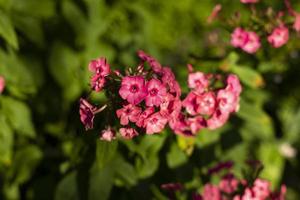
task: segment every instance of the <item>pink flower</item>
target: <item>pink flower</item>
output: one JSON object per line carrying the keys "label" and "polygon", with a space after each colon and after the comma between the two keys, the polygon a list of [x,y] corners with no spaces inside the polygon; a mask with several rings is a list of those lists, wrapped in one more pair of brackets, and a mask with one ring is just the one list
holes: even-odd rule
{"label": "pink flower", "polygon": [[110,67],[105,58],[101,57],[101,58],[94,60],[90,61],[89,66],[89,70],[92,72],[102,76],[103,77],[107,76],[108,74],[109,76],[110,71]]}
{"label": "pink flower", "polygon": [[239,181],[235,178],[233,176],[229,176],[224,178],[219,182],[219,187],[221,191],[226,193],[230,194],[236,191],[238,187]]}
{"label": "pink flower", "polygon": [[252,188],[252,190],[257,198],[262,199],[266,199],[270,194],[271,193],[270,188],[270,183],[268,181],[264,180],[257,178],[259,179],[256,179]]}
{"label": "pink flower", "polygon": [[196,115],[197,113],[198,105],[199,107],[197,100],[197,96],[193,91],[189,93],[188,94],[184,100],[183,99],[182,105],[190,115]]}
{"label": "pink flower", "polygon": [[100,139],[105,141],[109,141],[109,142],[115,139],[116,137],[115,138],[116,134],[115,132],[112,128],[111,130],[111,127],[108,127],[108,128],[102,131],[102,134]]}
{"label": "pink flower", "polygon": [[133,122],[137,122],[139,118],[139,116],[141,112],[141,108],[133,105],[131,104],[129,104],[118,110],[116,112],[118,118],[120,118],[120,124],[122,125],[126,125],[130,122],[129,121]]}
{"label": "pink flower", "polygon": [[256,3],[260,0],[240,0],[242,4],[243,3]]}
{"label": "pink flower", "polygon": [[192,133],[190,129],[190,124],[187,117],[181,113],[179,113],[176,117],[172,117],[169,121],[169,125],[172,130],[177,134],[179,134],[187,136],[192,136]]}
{"label": "pink flower", "polygon": [[280,191],[276,191],[271,194],[271,199],[274,200],[285,200],[285,196],[287,189],[285,185],[282,185],[280,189]]}
{"label": "pink flower", "polygon": [[95,74],[91,79],[91,85],[92,89],[96,91],[96,92],[100,92],[103,88],[105,84],[106,81],[104,77],[98,74]]}
{"label": "pink flower", "polygon": [[148,94],[145,100],[147,106],[159,106],[162,102],[164,97],[167,93],[165,86],[157,79],[152,79],[147,83],[146,87],[147,85]]}
{"label": "pink flower", "polygon": [[222,5],[220,4],[216,4],[218,5],[215,5],[210,15],[207,19],[207,22],[210,23],[217,17],[220,12],[222,8]]}
{"label": "pink flower", "polygon": [[260,47],[261,46],[259,36],[254,32],[249,31],[248,33],[247,31],[247,35],[248,35],[246,43],[242,46],[240,47],[246,52],[252,54],[256,52]]}
{"label": "pink flower", "polygon": [[298,32],[300,32],[300,13],[295,13],[295,20],[293,26],[294,29]]}
{"label": "pink flower", "polygon": [[140,114],[136,123],[137,126],[140,127],[145,127],[145,119],[147,119],[151,114],[155,112],[155,111],[154,107],[147,107],[149,108],[145,108],[147,109],[145,110]]}
{"label": "pink flower", "polygon": [[81,121],[84,125],[86,130],[94,128],[93,127],[94,114],[97,109],[96,107],[92,105],[86,100],[81,98],[80,101],[80,109],[79,111],[80,115],[80,119]]}
{"label": "pink flower", "polygon": [[154,72],[159,73],[161,72],[162,68],[161,64],[155,59],[149,55],[144,52],[140,50],[138,51],[138,55],[140,58],[142,60],[149,63],[150,66]]}
{"label": "pink flower", "polygon": [[218,110],[216,110],[216,111],[211,118],[207,120],[207,125],[208,129],[213,130],[218,128],[224,125],[228,119],[229,117],[229,113],[222,113]]}
{"label": "pink flower", "polygon": [[189,88],[195,89],[195,90],[201,94],[202,93],[207,89],[209,85],[209,81],[205,75],[204,73],[200,72],[196,72],[194,73],[190,73],[188,76],[188,84]]}
{"label": "pink flower", "polygon": [[143,77],[141,76],[127,76],[122,79],[121,86],[119,93],[122,98],[126,100],[130,103],[134,105],[138,104],[142,101],[144,100],[147,95],[147,89],[145,86],[145,81]]}
{"label": "pink flower", "polygon": [[232,74],[230,74],[227,78],[227,85],[226,90],[229,90],[233,92],[238,96],[239,96],[242,90],[242,87],[240,83],[239,79],[236,75]]}
{"label": "pink flower", "polygon": [[282,46],[287,43],[287,42],[289,38],[289,30],[285,26],[282,26],[275,28],[272,33],[272,34],[268,36],[268,41],[274,48],[278,48]]}
{"label": "pink flower", "polygon": [[203,196],[203,200],[222,200],[221,193],[217,186],[212,185],[210,184],[206,184],[204,187],[203,195],[201,196]]}
{"label": "pink flower", "polygon": [[172,68],[167,67],[163,67],[162,70],[162,79],[163,83],[168,85],[169,83],[174,81],[175,80],[175,76],[171,69]]}
{"label": "pink flower", "polygon": [[224,90],[219,90],[217,95],[218,107],[222,113],[228,113],[236,111],[239,106],[238,101],[238,96],[236,96],[233,92],[229,90],[223,89]]}
{"label": "pink flower", "polygon": [[181,99],[176,98],[172,95],[171,94],[167,94],[164,98],[160,106],[160,113],[163,117],[168,118],[176,118],[178,114],[179,114],[181,110],[182,104],[180,100]]}
{"label": "pink flower", "polygon": [[191,132],[194,134],[195,134],[203,128],[207,127],[206,126],[206,121],[203,117],[199,116],[195,116],[197,117],[189,118],[188,119],[188,123],[190,127]]}
{"label": "pink flower", "polygon": [[240,47],[245,46],[243,45],[247,42],[248,38],[248,33],[241,28],[239,27],[237,27],[231,35],[231,45],[235,47]]}
{"label": "pink flower", "polygon": [[212,92],[207,92],[203,94],[198,96],[196,100],[197,104],[198,104],[197,113],[201,114],[202,115],[210,115],[214,113],[216,108],[216,98],[214,93]]}
{"label": "pink flower", "polygon": [[5,87],[5,81],[4,77],[0,76],[0,95],[2,93]]}
{"label": "pink flower", "polygon": [[120,130],[119,130],[122,137],[126,139],[131,139],[139,134],[138,133],[134,128],[120,128]]}
{"label": "pink flower", "polygon": [[168,119],[164,117],[158,112],[151,115],[151,116],[146,119],[145,120],[146,133],[149,134],[158,133],[162,131],[167,123],[168,123]]}

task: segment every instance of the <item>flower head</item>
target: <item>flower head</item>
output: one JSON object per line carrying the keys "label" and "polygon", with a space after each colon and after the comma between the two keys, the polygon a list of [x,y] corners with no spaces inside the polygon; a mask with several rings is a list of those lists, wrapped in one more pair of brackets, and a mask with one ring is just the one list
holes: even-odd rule
{"label": "flower head", "polygon": [[147,107],[149,108],[145,108],[147,109],[145,110],[140,114],[136,123],[137,126],[140,127],[144,127],[145,125],[145,121],[151,114],[155,112],[155,111],[154,107]]}
{"label": "flower head", "polygon": [[212,92],[207,92],[201,95],[197,96],[196,101],[198,106],[197,109],[197,113],[201,114],[202,115],[210,115],[214,113],[216,108],[216,98],[214,93]]}
{"label": "flower head", "polygon": [[247,32],[247,34],[248,36],[245,44],[240,47],[246,52],[250,54],[252,54],[256,52],[260,47],[261,46],[259,36],[254,32],[251,31]]}
{"label": "flower head", "polygon": [[159,73],[161,72],[162,68],[161,64],[155,59],[149,55],[147,54],[143,51],[139,50],[138,53],[138,55],[140,58],[142,60],[149,63],[150,66],[154,72]]}
{"label": "flower head", "polygon": [[115,139],[116,133],[111,127],[108,127],[108,128],[104,130],[101,132],[102,134],[100,138],[100,139],[105,141],[109,141],[109,142]]}
{"label": "flower head", "polygon": [[127,76],[122,79],[121,86],[119,93],[122,98],[126,100],[130,103],[134,105],[136,105],[143,101],[147,95],[147,89],[145,85],[145,79],[141,76]]}
{"label": "flower head", "polygon": [[278,48],[282,46],[287,43],[287,42],[289,38],[289,30],[285,26],[282,26],[275,28],[272,33],[272,34],[268,36],[268,41],[274,48]]}
{"label": "flower head", "polygon": [[92,89],[96,91],[96,92],[100,92],[103,88],[105,84],[106,81],[104,77],[99,74],[95,74],[91,79],[91,85]]}
{"label": "flower head", "polygon": [[120,118],[120,121],[121,125],[126,125],[130,122],[129,121],[133,122],[137,122],[139,118],[139,116],[141,112],[141,108],[133,105],[131,104],[129,104],[118,110],[116,112],[118,118]]}
{"label": "flower head", "polygon": [[126,139],[131,139],[139,134],[138,133],[134,128],[120,128],[120,130],[119,130],[122,137]]}
{"label": "flower head", "polygon": [[167,93],[167,91],[164,85],[157,79],[151,79],[146,85],[148,92],[147,92],[148,94],[145,100],[147,106],[159,106],[162,102],[164,97]]}
{"label": "flower head", "polygon": [[209,81],[205,75],[204,73],[200,72],[196,72],[194,73],[190,73],[188,76],[188,84],[189,88],[196,89],[194,90],[200,93],[200,94],[204,92],[207,88],[209,85]]}
{"label": "flower head", "polygon": [[241,28],[239,27],[237,27],[231,35],[231,45],[235,47],[240,47],[244,46],[244,45],[247,41],[248,37],[248,33]]}
{"label": "flower head", "polygon": [[224,125],[228,119],[229,117],[229,113],[222,113],[220,110],[216,110],[212,116],[212,117],[207,120],[207,125],[208,129],[213,130],[218,128]]}
{"label": "flower head", "polygon": [[108,74],[109,76],[110,71],[110,67],[105,58],[101,57],[101,58],[94,60],[90,61],[89,66],[89,70],[92,72],[102,76],[103,77],[107,76]]}

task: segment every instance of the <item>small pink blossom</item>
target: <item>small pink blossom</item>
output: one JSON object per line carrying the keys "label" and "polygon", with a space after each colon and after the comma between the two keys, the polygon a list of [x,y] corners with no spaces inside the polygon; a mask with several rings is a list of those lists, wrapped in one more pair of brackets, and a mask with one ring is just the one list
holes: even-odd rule
{"label": "small pink blossom", "polygon": [[244,51],[250,54],[252,54],[256,52],[260,47],[261,46],[259,36],[254,32],[250,31],[246,33],[248,34],[246,35],[248,35],[246,43],[242,46],[241,47]]}
{"label": "small pink blossom", "polygon": [[293,26],[293,27],[299,34],[300,30],[300,13],[295,13],[295,20]]}
{"label": "small pink blossom", "polygon": [[91,85],[92,89],[96,91],[96,92],[100,92],[103,88],[105,84],[106,81],[104,77],[98,74],[95,74],[91,79]]}
{"label": "small pink blossom", "polygon": [[142,60],[149,63],[150,66],[154,72],[159,73],[161,72],[162,68],[161,64],[155,59],[149,55],[144,52],[140,50],[138,51],[138,55],[140,58]]}
{"label": "small pink blossom", "polygon": [[195,134],[203,128],[207,127],[206,126],[206,121],[203,117],[199,116],[195,116],[197,117],[188,118],[188,123],[190,127],[191,132],[194,134]]}
{"label": "small pink blossom", "polygon": [[182,106],[185,107],[186,111],[191,115],[196,115],[197,113],[198,105],[199,107],[197,100],[197,96],[193,91],[189,93],[188,94],[184,100],[182,102]]}
{"label": "small pink blossom", "polygon": [[194,73],[190,73],[188,76],[188,84],[189,88],[195,89],[196,92],[202,93],[207,89],[209,85],[209,81],[205,75],[204,73],[200,72],[196,72]]}
{"label": "small pink blossom", "polygon": [[175,117],[172,117],[169,121],[169,125],[172,130],[177,134],[183,135],[186,136],[192,136],[192,133],[190,129],[190,124],[187,117],[181,113],[177,113],[179,114]]}
{"label": "small pink blossom", "polygon": [[276,191],[271,194],[271,200],[285,200],[285,195],[287,191],[287,189],[285,185],[282,185],[280,189],[280,191]]}
{"label": "small pink blossom", "polygon": [[226,177],[222,179],[219,183],[219,187],[221,191],[226,193],[230,194],[236,191],[238,187],[239,181],[235,178],[232,176],[228,176],[230,177]]}
{"label": "small pink blossom", "polygon": [[238,96],[236,96],[233,92],[229,90],[223,89],[224,90],[219,90],[217,95],[218,107],[222,113],[228,113],[236,111],[239,106],[238,101]]}
{"label": "small pink blossom", "polygon": [[226,90],[229,90],[233,92],[238,96],[239,96],[242,90],[242,87],[240,83],[239,79],[236,75],[232,74],[230,74],[227,78],[227,85]]}
{"label": "small pink blossom", "polygon": [[90,61],[89,65],[89,69],[90,71],[99,75],[103,77],[107,76],[108,74],[109,76],[110,71],[110,67],[105,58],[101,57],[101,58],[94,60]]}
{"label": "small pink blossom", "polygon": [[138,133],[134,128],[120,128],[120,130],[119,130],[122,137],[126,139],[131,139],[139,134]]}
{"label": "small pink blossom", "polygon": [[120,124],[122,125],[126,125],[130,122],[129,121],[133,122],[137,122],[139,118],[139,116],[141,112],[141,108],[133,105],[131,104],[129,104],[118,110],[116,112],[118,118],[120,118]]}
{"label": "small pink blossom", "polygon": [[137,126],[140,127],[145,127],[145,121],[151,114],[155,112],[155,111],[154,107],[147,107],[149,108],[145,108],[147,109],[145,110],[140,114],[136,123]]}
{"label": "small pink blossom", "polygon": [[146,119],[145,118],[145,123],[146,133],[149,134],[158,133],[162,131],[167,123],[168,123],[168,119],[164,117],[158,112],[151,115],[151,116]]}
{"label": "small pink blossom", "polygon": [[176,118],[178,114],[179,114],[181,110],[182,104],[180,100],[181,99],[176,98],[172,95],[168,93],[163,99],[163,100],[160,106],[160,111],[159,111],[162,116],[166,118]]}
{"label": "small pink blossom", "polygon": [[265,199],[269,196],[271,192],[270,189],[270,182],[257,178],[259,179],[256,179],[252,188],[252,190],[257,198],[261,199]]}
{"label": "small pink blossom", "polygon": [[239,27],[235,28],[235,29],[231,35],[231,45],[235,47],[240,47],[244,46],[248,39],[248,33],[241,28]]}
{"label": "small pink blossom", "polygon": [[112,127],[109,127],[101,132],[102,134],[100,138],[100,139],[105,141],[109,141],[109,142],[115,139],[116,133],[113,129],[110,128]]}
{"label": "small pink blossom", "polygon": [[288,42],[289,36],[289,30],[285,26],[281,26],[276,28],[275,28],[272,33],[272,34],[268,36],[268,41],[274,48],[278,48],[282,46]]}
{"label": "small pink blossom", "polygon": [[207,125],[208,129],[213,130],[219,128],[225,124],[229,117],[229,113],[221,113],[218,109],[213,115],[212,117],[207,120]]}
{"label": "small pink blossom", "polygon": [[167,67],[163,67],[162,70],[162,79],[163,83],[168,85],[169,83],[174,81],[175,80],[175,76],[171,69],[172,68]]}
{"label": "small pink blossom", "polygon": [[5,87],[5,81],[4,77],[0,76],[0,95],[2,93]]}
{"label": "small pink blossom", "polygon": [[147,106],[159,106],[162,102],[164,97],[167,93],[165,86],[157,79],[151,79],[146,85],[148,92],[147,92],[148,94],[145,100]]}
{"label": "small pink blossom", "polygon": [[134,105],[136,105],[143,101],[147,95],[147,89],[145,85],[145,79],[141,76],[127,76],[122,79],[121,86],[119,93],[122,98],[126,100],[130,103]]}
{"label": "small pink blossom", "polygon": [[196,99],[197,105],[198,103],[197,113],[204,115],[210,115],[214,113],[216,108],[216,98],[214,93],[212,92],[207,92],[203,94],[198,96]]}
{"label": "small pink blossom", "polygon": [[204,187],[203,195],[201,196],[203,196],[203,200],[222,200],[221,193],[218,187],[214,185],[208,184],[207,183]]}
{"label": "small pink blossom", "polygon": [[256,3],[260,0],[240,0],[242,4],[243,3]]}
{"label": "small pink blossom", "polygon": [[80,109],[79,111],[80,115],[80,119],[83,124],[84,124],[86,130],[94,128],[93,127],[94,114],[97,109],[96,107],[91,104],[86,100],[81,98],[80,101]]}

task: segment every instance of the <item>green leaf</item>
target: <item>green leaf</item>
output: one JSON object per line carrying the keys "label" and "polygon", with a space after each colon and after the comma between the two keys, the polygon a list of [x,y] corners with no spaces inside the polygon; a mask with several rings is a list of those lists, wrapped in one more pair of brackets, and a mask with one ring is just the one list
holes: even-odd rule
{"label": "green leaf", "polygon": [[6,119],[3,113],[1,111],[0,113],[0,153],[1,157],[0,158],[0,164],[2,163],[5,165],[11,165],[12,160],[12,156],[13,138],[13,132],[8,124]]}
{"label": "green leaf", "polygon": [[129,163],[126,161],[125,161],[120,155],[115,158],[114,159],[112,163],[113,166],[115,171],[116,177],[121,179],[124,182],[123,185],[128,186],[132,186],[136,184],[138,179],[137,174],[134,167]]}
{"label": "green leaf", "polygon": [[4,97],[4,96],[0,98],[1,103],[3,106],[3,112],[7,117],[8,120],[12,127],[18,134],[33,138],[36,135],[31,116],[31,112],[27,105],[24,103],[18,100],[8,97]]}
{"label": "green leaf", "polygon": [[148,158],[137,158],[136,161],[136,169],[139,177],[142,178],[146,178],[152,176],[158,168],[159,164],[158,154],[151,154],[146,157]]}
{"label": "green leaf", "polygon": [[187,162],[188,160],[188,158],[184,152],[178,147],[176,143],[173,143],[170,150],[167,154],[167,163],[170,168],[175,168]]}
{"label": "green leaf", "polygon": [[256,71],[255,70],[245,66],[241,66],[233,65],[232,68],[233,73],[237,74],[241,81],[248,86],[252,88],[256,88],[260,87],[264,85],[264,80],[262,76]]}
{"label": "green leaf", "polygon": [[56,189],[55,196],[55,200],[79,200],[79,196],[77,187],[76,176],[76,172],[72,172],[63,178],[58,185]]}
{"label": "green leaf", "polygon": [[278,149],[278,147],[276,143],[263,143],[259,148],[257,152],[258,156],[258,159],[263,163],[265,171],[264,169],[262,172],[261,177],[266,179],[270,181],[275,188],[280,182],[281,177],[283,168],[284,166],[284,159],[280,153]]}
{"label": "green leaf", "polygon": [[14,178],[14,182],[17,183],[21,184],[27,181],[33,174],[34,173],[37,166],[42,158],[42,154],[41,150],[37,147],[33,145],[28,145],[16,151],[13,162],[13,166],[9,172],[9,176]]}
{"label": "green leaf", "polygon": [[109,142],[98,140],[97,142],[96,159],[96,163],[100,169],[101,168],[102,168],[113,159],[116,155],[117,150],[118,146],[118,142],[116,141]]}
{"label": "green leaf", "polygon": [[7,43],[15,49],[18,49],[18,43],[17,36],[14,29],[13,25],[9,16],[0,9],[0,36],[2,36]]}

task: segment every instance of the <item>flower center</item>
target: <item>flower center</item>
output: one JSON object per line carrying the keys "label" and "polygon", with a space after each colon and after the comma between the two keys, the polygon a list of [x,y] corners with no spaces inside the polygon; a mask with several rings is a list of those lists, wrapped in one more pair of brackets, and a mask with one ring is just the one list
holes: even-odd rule
{"label": "flower center", "polygon": [[153,96],[157,95],[158,91],[158,89],[156,88],[152,88],[154,89],[151,89],[149,93],[150,93],[151,96]]}
{"label": "flower center", "polygon": [[157,118],[154,118],[150,120],[151,125],[152,124],[156,124],[158,120]]}
{"label": "flower center", "polygon": [[130,92],[135,93],[139,91],[139,88],[137,84],[133,84],[132,86],[131,84],[130,91]]}

